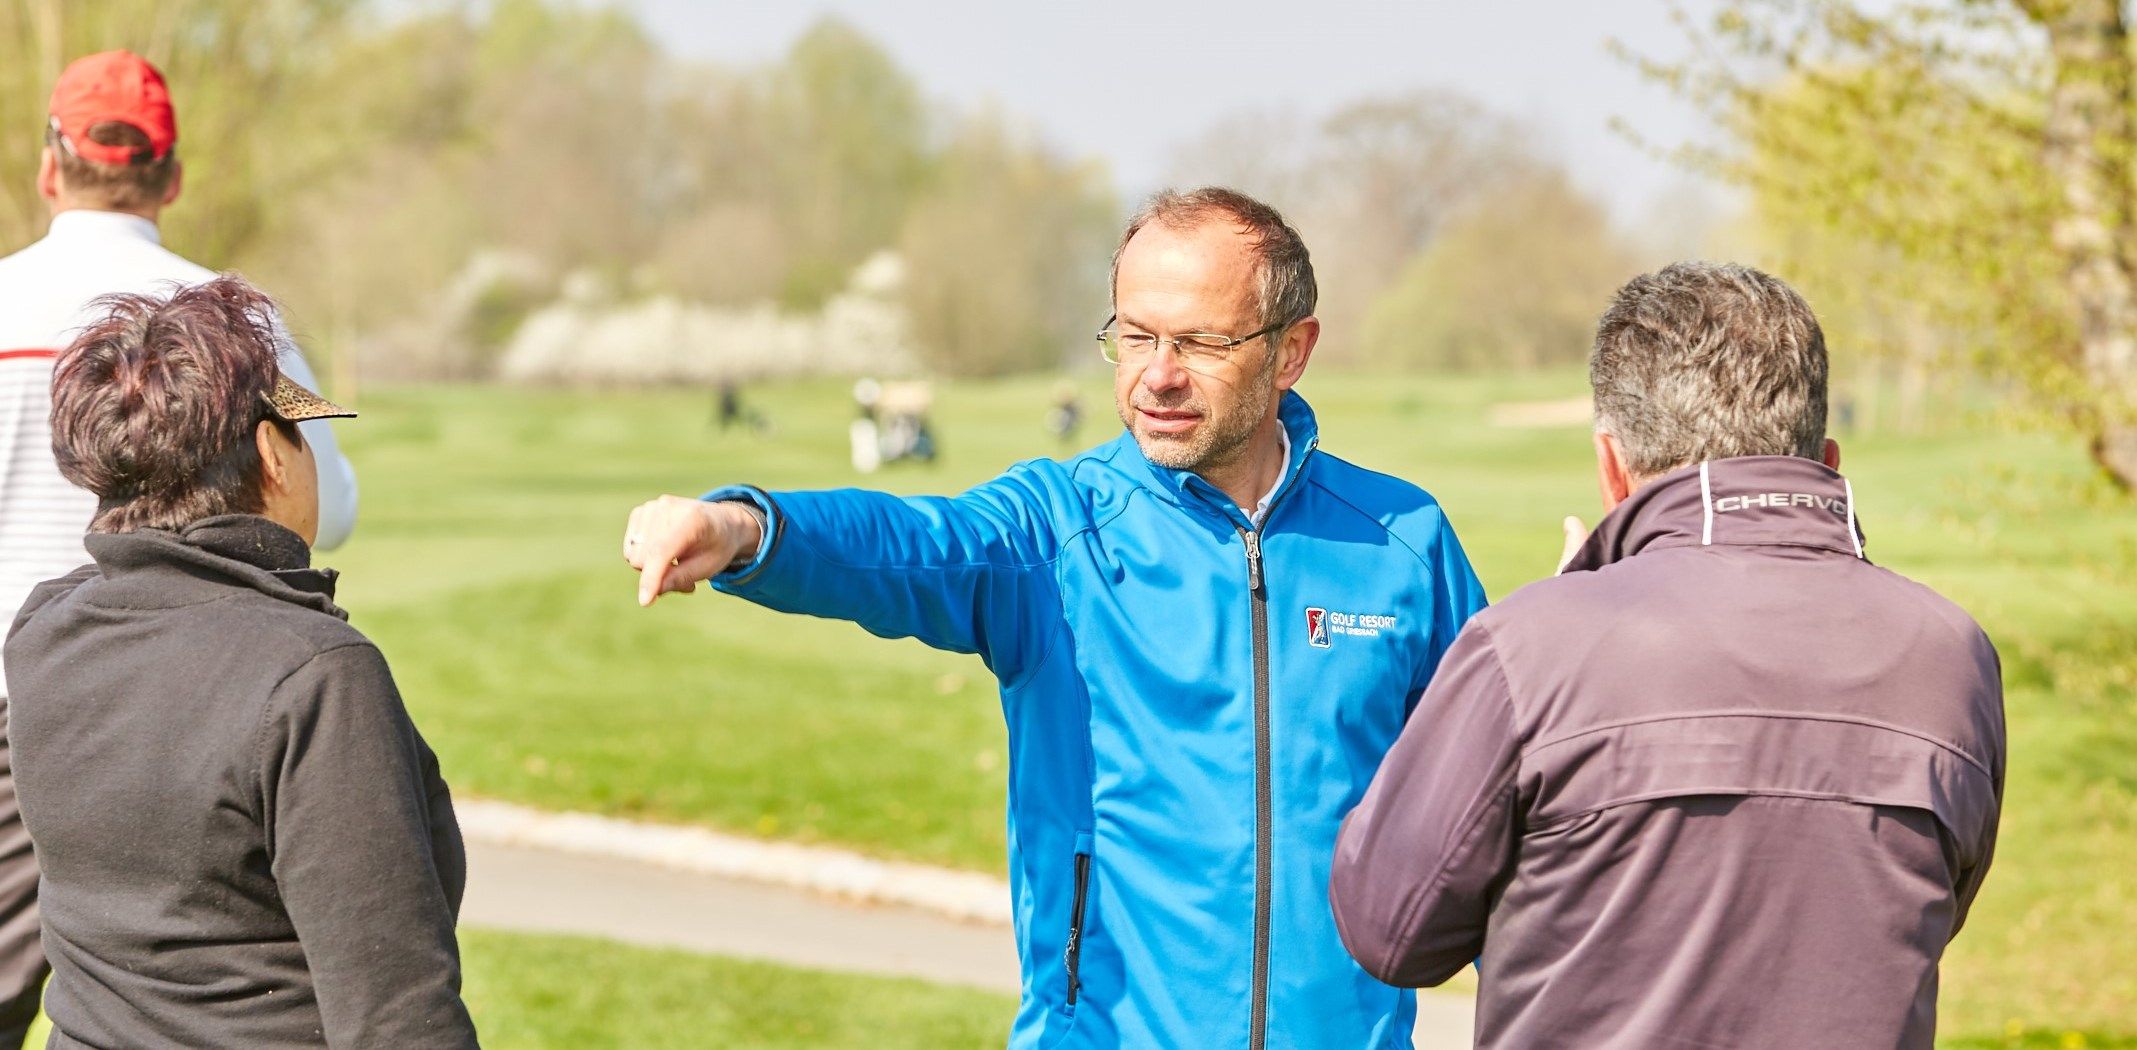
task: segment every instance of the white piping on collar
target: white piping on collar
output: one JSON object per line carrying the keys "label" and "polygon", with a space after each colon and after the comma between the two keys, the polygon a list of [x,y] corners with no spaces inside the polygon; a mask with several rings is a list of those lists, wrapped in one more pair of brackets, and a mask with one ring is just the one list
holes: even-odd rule
{"label": "white piping on collar", "polygon": [[1851,481],[1843,475],[1843,482],[1847,503],[1847,522],[1846,527],[1853,546],[1855,555],[1860,559],[1866,558],[1856,523],[1856,510]]}
{"label": "white piping on collar", "polygon": [[1703,511],[1702,546],[1711,546],[1715,514],[1711,486],[1708,461],[1701,460],[1699,473],[1702,497]]}

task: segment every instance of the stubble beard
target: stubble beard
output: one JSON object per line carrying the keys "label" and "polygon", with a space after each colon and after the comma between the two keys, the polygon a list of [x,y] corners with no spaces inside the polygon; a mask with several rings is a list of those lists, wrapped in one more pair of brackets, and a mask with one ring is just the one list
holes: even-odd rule
{"label": "stubble beard", "polygon": [[1260,368],[1246,379],[1241,398],[1223,418],[1210,416],[1208,403],[1190,393],[1170,403],[1159,401],[1146,402],[1146,407],[1170,410],[1183,408],[1203,414],[1202,422],[1184,436],[1149,434],[1137,427],[1133,396],[1129,405],[1116,409],[1124,425],[1132,433],[1145,457],[1156,466],[1202,474],[1225,466],[1243,456],[1254,433],[1276,396],[1272,383],[1277,355],[1269,352]]}

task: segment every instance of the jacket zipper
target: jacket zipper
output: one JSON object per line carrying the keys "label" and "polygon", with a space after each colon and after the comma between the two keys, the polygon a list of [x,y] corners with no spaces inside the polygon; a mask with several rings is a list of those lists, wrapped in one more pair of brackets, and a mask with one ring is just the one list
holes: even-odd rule
{"label": "jacket zipper", "polygon": [[1245,544],[1252,615],[1252,633],[1254,688],[1256,844],[1252,988],[1250,1008],[1250,1050],[1263,1050],[1266,1041],[1272,868],[1273,856],[1272,778],[1267,599],[1264,583],[1259,529],[1240,529]]}
{"label": "jacket zipper", "polygon": [[1084,918],[1091,854],[1079,851],[1074,858],[1074,894],[1064,958],[1067,981],[1066,1005],[1071,1009],[1077,1004],[1080,989],[1079,968],[1081,935]]}

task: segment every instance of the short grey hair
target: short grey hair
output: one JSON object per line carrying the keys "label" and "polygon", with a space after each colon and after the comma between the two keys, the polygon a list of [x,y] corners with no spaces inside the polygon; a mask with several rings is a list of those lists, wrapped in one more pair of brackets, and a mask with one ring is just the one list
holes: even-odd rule
{"label": "short grey hair", "polygon": [[1644,479],[1705,460],[1745,456],[1792,456],[1822,460],[1827,418],[1828,356],[1820,327],[1807,302],[1783,281],[1743,265],[1687,262],[1635,278],[1618,291],[1599,323],[1589,367],[1598,429],[1618,438],[1633,474]]}
{"label": "short grey hair", "polygon": [[1241,225],[1254,240],[1258,264],[1257,309],[1263,325],[1289,324],[1310,316],[1317,306],[1317,287],[1310,256],[1300,236],[1273,207],[1233,189],[1209,186],[1186,191],[1164,190],[1152,195],[1132,217],[1112,255],[1112,288],[1116,291],[1120,256],[1134,236],[1153,221],[1170,229],[1190,228],[1215,217],[1229,218]]}

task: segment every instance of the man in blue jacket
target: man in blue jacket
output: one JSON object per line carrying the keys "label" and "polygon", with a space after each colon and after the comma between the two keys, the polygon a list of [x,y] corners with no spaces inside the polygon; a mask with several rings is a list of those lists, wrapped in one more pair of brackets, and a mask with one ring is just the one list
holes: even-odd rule
{"label": "man in blue jacket", "polygon": [[1010,744],[1008,851],[1024,987],[1011,1047],[1319,1048],[1408,1047],[1414,1003],[1349,960],[1325,897],[1340,818],[1356,804],[1451,640],[1485,597],[1445,517],[1427,492],[1320,452],[1314,413],[1294,392],[1320,334],[1311,262],[1299,237],[1272,208],[1228,190],[1159,194],[1132,219],[1114,256],[1114,316],[1100,334],[1126,435],[1067,461],[1028,461],[957,497],[903,498],[863,491],[769,493],[736,486],[694,500],[666,496],[635,509],[625,532],[625,557],[641,572],[640,603],[702,581],[770,608],[852,620],[872,632],[980,655],[999,679]]}

